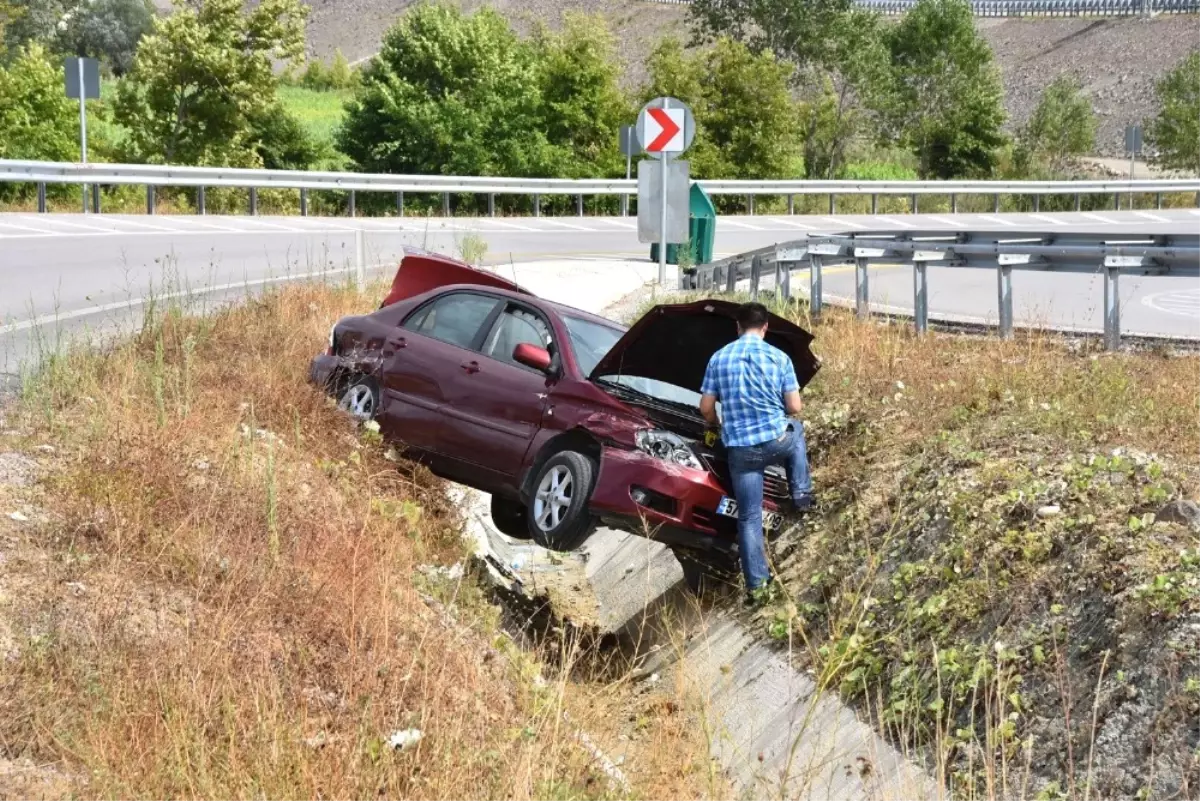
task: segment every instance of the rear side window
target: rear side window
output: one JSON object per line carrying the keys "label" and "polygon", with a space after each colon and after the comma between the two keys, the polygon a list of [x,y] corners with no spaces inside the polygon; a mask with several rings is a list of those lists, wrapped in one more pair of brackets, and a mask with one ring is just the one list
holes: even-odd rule
{"label": "rear side window", "polygon": [[409,330],[467,349],[471,348],[479,331],[497,305],[497,299],[471,293],[454,293],[441,298],[424,307],[406,321],[404,327]]}
{"label": "rear side window", "polygon": [[514,349],[521,344],[528,344],[551,350],[551,333],[544,320],[538,315],[519,306],[511,305],[498,319],[485,344],[482,352],[495,360],[521,367],[512,357]]}

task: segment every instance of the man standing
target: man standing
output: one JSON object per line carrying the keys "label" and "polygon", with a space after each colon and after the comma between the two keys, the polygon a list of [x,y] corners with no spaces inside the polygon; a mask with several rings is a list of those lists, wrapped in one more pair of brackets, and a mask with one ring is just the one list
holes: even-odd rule
{"label": "man standing", "polygon": [[[804,511],[814,505],[802,423],[798,419],[802,406],[795,369],[789,356],[765,341],[768,324],[768,310],[760,303],[746,303],[739,308],[737,318],[739,338],[715,353],[710,360],[702,386],[701,413],[709,426],[720,426],[738,508],[738,543],[745,583],[752,602],[762,599],[771,579],[765,551],[762,518],[764,471],[770,465],[782,465],[786,470],[795,509]],[[720,401],[723,421],[719,423],[715,404]]]}

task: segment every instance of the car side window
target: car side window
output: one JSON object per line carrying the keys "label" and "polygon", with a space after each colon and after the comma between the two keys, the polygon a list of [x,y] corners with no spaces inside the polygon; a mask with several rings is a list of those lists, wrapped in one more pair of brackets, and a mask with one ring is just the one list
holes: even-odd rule
{"label": "car side window", "polygon": [[524,367],[513,359],[513,352],[519,344],[529,344],[550,350],[552,342],[551,332],[544,320],[539,316],[520,306],[510,305],[498,319],[490,334],[484,344],[483,354],[500,362]]}
{"label": "car side window", "polygon": [[480,329],[497,305],[498,299],[472,293],[454,293],[438,299],[417,312],[403,324],[406,329],[464,348],[471,348]]}

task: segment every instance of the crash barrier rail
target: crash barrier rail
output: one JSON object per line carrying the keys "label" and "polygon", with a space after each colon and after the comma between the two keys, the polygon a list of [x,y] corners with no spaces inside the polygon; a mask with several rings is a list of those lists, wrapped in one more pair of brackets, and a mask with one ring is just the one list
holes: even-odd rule
{"label": "crash barrier rail", "polygon": [[[368,173],[291,171],[157,165],[89,164],[55,162],[0,160],[0,182],[37,184],[39,211],[46,212],[46,186],[50,184],[92,185],[91,210],[99,214],[101,185],[145,185],[147,213],[155,213],[157,189],[164,187],[195,188],[197,213],[205,214],[205,188],[222,187],[249,190],[249,214],[258,214],[258,189],[291,189],[300,191],[300,214],[308,214],[308,191],[317,190],[348,192],[347,212],[355,217],[357,192],[395,193],[398,214],[404,215],[404,193],[441,194],[443,214],[450,216],[450,195],[486,195],[488,215],[495,215],[495,195],[532,196],[534,216],[541,216],[540,199],[543,195],[576,196],[576,214],[583,216],[583,197],[605,195],[621,197],[622,213],[627,211],[629,198],[637,193],[636,179],[565,179],[372,174]],[[1121,209],[1121,196],[1137,194],[1153,194],[1160,209],[1166,193],[1194,193],[1200,207],[1200,178],[1174,179],[1035,181],[698,180],[706,194],[746,196],[748,212],[753,215],[755,196],[787,196],[789,214],[794,213],[795,195],[829,195],[829,214],[836,214],[838,196],[871,196],[871,214],[877,213],[879,196],[908,197],[910,213],[918,213],[920,196],[937,195],[950,197],[951,214],[957,212],[960,196],[992,196],[994,211],[999,212],[1001,196],[1032,196],[1035,213],[1043,195],[1075,196],[1075,209],[1080,210],[1083,195],[1112,196],[1114,208]]]}
{"label": "crash barrier rail", "polygon": [[[1200,13],[1200,0],[972,0],[971,5],[976,16],[995,17],[1022,16],[1100,16],[1105,17],[1147,15],[1162,13]],[[911,9],[917,0],[856,0],[859,5],[886,15],[901,15]],[[691,0],[649,0],[660,4],[681,5],[690,5]]]}
{"label": "crash barrier rail", "polygon": [[751,298],[757,298],[764,277],[774,276],[773,287],[783,298],[791,298],[791,272],[808,268],[810,313],[818,318],[823,310],[822,269],[831,264],[855,265],[855,311],[860,318],[871,316],[868,269],[872,263],[911,264],[913,277],[913,323],[918,336],[927,333],[929,324],[927,267],[984,268],[997,271],[997,326],[1000,337],[1007,339],[1013,336],[1012,269],[1102,273],[1104,277],[1104,343],[1107,350],[1119,349],[1121,341],[1119,278],[1122,271],[1138,274],[1183,274],[1200,276],[1200,234],[1150,235],[1146,236],[1094,233],[908,231],[900,233],[861,232],[812,236],[807,239],[775,245],[740,254],[687,271],[682,282],[684,288],[733,293],[741,281],[748,281]]}

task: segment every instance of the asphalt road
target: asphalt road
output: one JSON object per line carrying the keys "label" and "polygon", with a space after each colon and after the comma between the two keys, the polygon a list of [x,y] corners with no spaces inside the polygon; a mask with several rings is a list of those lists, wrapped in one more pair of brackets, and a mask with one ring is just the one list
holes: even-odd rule
{"label": "asphalt road", "polygon": [[[391,271],[405,245],[457,255],[479,237],[487,243],[487,263],[518,264],[552,258],[646,258],[649,247],[638,243],[634,218],[584,217],[477,219],[237,217],[0,214],[0,372],[14,372],[36,337],[52,340],[61,330],[93,329],[140,314],[142,299],[176,294],[230,296],[273,282],[308,277],[348,278],[353,272],[357,232],[363,231],[364,262]],[[731,254],[816,233],[864,230],[1061,230],[1143,234],[1196,231],[1200,224],[1200,209],[1062,214],[1007,214],[719,217],[716,244],[717,255]],[[1099,275],[1061,274],[1014,270],[1014,312],[1018,323],[1100,329],[1102,288]],[[1128,331],[1200,337],[1200,281],[1194,276],[1122,276],[1123,327]],[[930,267],[930,314],[986,321],[996,319],[996,281],[992,271]],[[871,272],[872,301],[911,310],[911,272],[906,268],[877,268]],[[853,275],[831,271],[824,284],[829,295],[853,296]]]}

